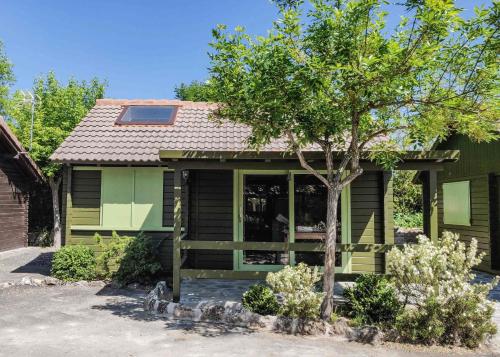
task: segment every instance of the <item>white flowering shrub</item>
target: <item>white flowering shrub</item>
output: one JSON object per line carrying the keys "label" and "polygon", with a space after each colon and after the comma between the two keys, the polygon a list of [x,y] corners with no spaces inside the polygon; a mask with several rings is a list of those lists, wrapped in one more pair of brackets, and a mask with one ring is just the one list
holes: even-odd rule
{"label": "white flowering shrub", "polygon": [[272,289],[274,293],[279,294],[283,297],[283,303],[280,308],[279,313],[281,315],[296,318],[316,318],[319,316],[320,308],[324,295],[322,292],[318,292],[316,288],[316,283],[322,278],[317,266],[312,269],[303,263],[299,263],[296,267],[287,266],[278,272],[268,274],[266,281]]}
{"label": "white flowering shrub", "polygon": [[492,303],[486,299],[489,292],[498,282],[498,278],[487,284],[470,284],[474,277],[472,268],[480,263],[485,254],[478,254],[477,241],[473,238],[468,248],[464,243],[459,241],[459,235],[444,231],[442,238],[437,242],[433,242],[423,235],[418,237],[418,244],[404,246],[403,250],[393,249],[388,254],[388,273],[392,275],[395,288],[406,304],[414,305],[398,317],[396,327],[403,338],[416,342],[433,343],[458,344],[475,347],[484,340],[487,335],[496,333],[495,325],[490,321],[494,310]]}

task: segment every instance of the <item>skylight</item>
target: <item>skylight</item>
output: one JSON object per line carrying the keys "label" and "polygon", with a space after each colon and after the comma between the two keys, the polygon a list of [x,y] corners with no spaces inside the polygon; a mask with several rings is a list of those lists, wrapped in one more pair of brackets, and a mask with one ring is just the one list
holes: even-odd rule
{"label": "skylight", "polygon": [[154,125],[158,125],[173,124],[177,110],[177,106],[157,105],[138,105],[136,106],[126,106],[116,123],[119,124],[131,124]]}

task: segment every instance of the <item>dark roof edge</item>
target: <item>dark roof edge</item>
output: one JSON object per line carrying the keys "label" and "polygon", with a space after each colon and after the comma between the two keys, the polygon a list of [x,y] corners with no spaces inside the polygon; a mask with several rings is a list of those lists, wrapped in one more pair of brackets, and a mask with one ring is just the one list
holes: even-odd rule
{"label": "dark roof edge", "polygon": [[16,152],[16,156],[20,159],[33,177],[37,180],[41,181],[45,181],[45,177],[40,169],[36,163],[32,159],[9,127],[5,120],[0,115],[0,132],[2,136],[6,138],[9,144],[14,150]]}

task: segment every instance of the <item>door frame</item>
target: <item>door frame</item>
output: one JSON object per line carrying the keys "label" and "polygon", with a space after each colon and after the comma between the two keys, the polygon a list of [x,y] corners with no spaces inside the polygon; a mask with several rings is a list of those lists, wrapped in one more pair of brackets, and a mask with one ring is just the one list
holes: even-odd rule
{"label": "door frame", "polygon": [[[295,201],[294,176],[302,174],[311,174],[305,170],[263,170],[233,169],[233,241],[238,242],[243,242],[243,191],[244,175],[252,174],[257,175],[288,175],[288,191],[289,197],[288,201],[289,213],[289,242],[295,242],[295,229],[290,229],[295,226]],[[350,185],[347,185],[342,192],[341,197],[341,235],[343,244],[347,244],[351,243],[351,198]],[[259,265],[243,264],[243,250],[235,250],[233,253],[233,269],[236,271],[277,271],[283,268],[283,265]],[[348,252],[342,252],[342,267],[335,267],[335,273],[351,273],[351,258],[352,254]],[[295,266],[295,251],[289,251],[289,264]],[[320,173],[325,174],[327,170],[321,170]]]}

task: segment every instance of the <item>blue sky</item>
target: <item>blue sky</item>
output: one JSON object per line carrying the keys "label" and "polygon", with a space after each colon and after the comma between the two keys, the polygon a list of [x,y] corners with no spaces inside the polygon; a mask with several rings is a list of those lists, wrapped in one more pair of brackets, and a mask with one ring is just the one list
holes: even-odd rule
{"label": "blue sky", "polygon": [[[53,0],[49,1],[1,0],[0,9],[0,38],[4,43],[7,55],[14,64],[14,71],[17,81],[13,89],[30,89],[34,78],[53,70],[62,82],[72,76],[80,80],[95,77],[108,80],[107,98],[172,98],[175,85],[193,80],[204,80],[207,75],[209,43],[211,39],[211,30],[216,24],[225,23],[231,28],[243,24],[251,34],[264,34],[276,16],[276,7],[268,0],[181,0],[137,1],[100,0],[73,1]],[[472,6],[491,2],[487,0],[458,0],[458,4],[470,13]],[[394,24],[402,13],[399,8],[390,8],[390,24]]]}

